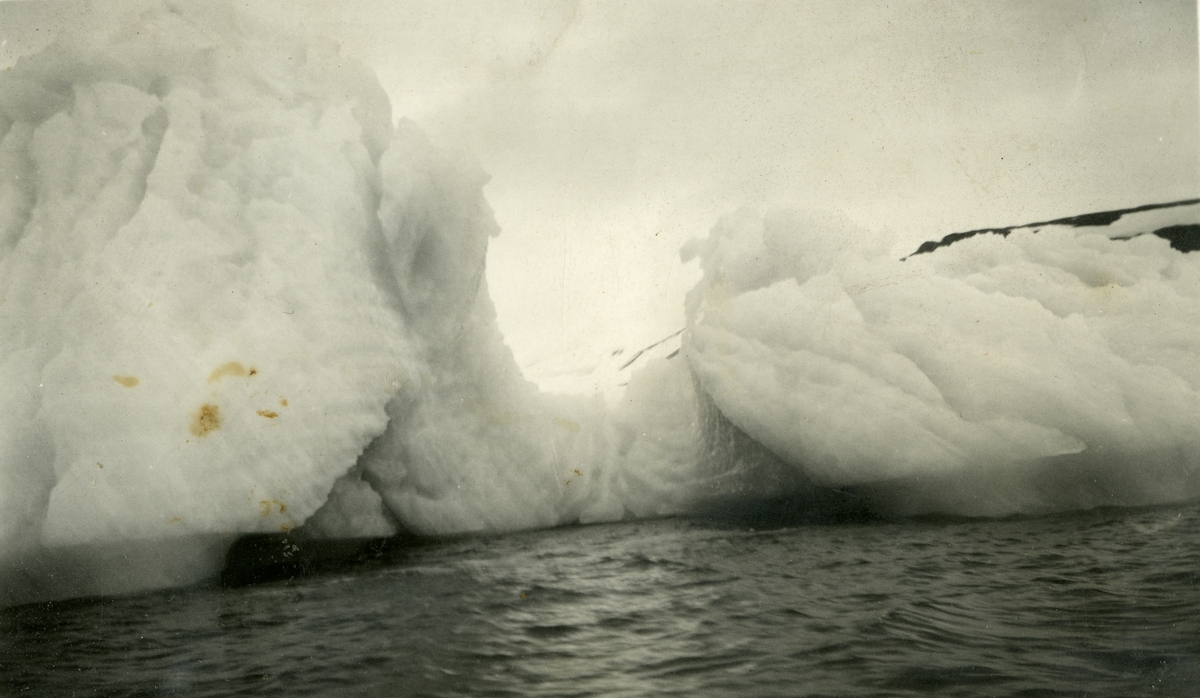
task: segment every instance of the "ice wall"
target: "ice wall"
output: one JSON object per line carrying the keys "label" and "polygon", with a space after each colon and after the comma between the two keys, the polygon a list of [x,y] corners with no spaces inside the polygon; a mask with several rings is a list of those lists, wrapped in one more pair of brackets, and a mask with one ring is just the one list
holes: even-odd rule
{"label": "ice wall", "polygon": [[[481,189],[487,178],[469,158],[437,150],[409,123],[392,124],[388,101],[372,74],[316,38],[284,36],[220,3],[119,4],[99,13],[101,24],[67,31],[46,49],[0,74],[0,446],[0,572],[9,603],[47,596],[102,593],[191,581],[214,571],[224,547],[240,534],[288,531],[324,538],[504,530],[670,513],[685,507],[699,414],[690,400],[651,414],[633,405],[611,419],[600,399],[540,395],[521,375],[498,331],[484,276],[487,240],[498,231]],[[668,442],[685,450],[657,460]]]}
{"label": "ice wall", "polygon": [[703,390],[730,422],[822,485],[853,488],[885,512],[978,515],[1033,513],[1108,505],[1141,505],[1200,497],[1200,258],[1180,242],[1200,216],[1193,204],[953,236],[901,261],[890,253],[891,243],[831,214],[782,212],[762,216],[747,210],[730,216],[686,252],[700,257],[706,276],[689,297],[689,329],[686,352]]}
{"label": "ice wall", "polygon": [[21,60],[0,82],[0,148],[4,178],[0,186],[0,450],[0,557],[29,549],[221,533],[286,530],[302,522],[324,502],[332,485],[386,424],[385,406],[411,365],[403,317],[380,268],[378,160],[391,136],[389,105],[370,72],[340,59],[332,48],[287,39],[236,17],[226,6],[190,5],[113,9],[107,23],[66,32],[42,53]]}

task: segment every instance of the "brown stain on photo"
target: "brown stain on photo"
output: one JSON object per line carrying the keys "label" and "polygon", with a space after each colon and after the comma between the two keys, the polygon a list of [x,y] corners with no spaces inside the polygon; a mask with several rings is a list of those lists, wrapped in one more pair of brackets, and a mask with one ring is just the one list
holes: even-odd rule
{"label": "brown stain on photo", "polygon": [[240,363],[235,361],[226,363],[213,370],[208,379],[209,384],[215,382],[226,376],[235,376],[239,377],[252,376],[257,373],[256,369],[252,368],[248,370]]}
{"label": "brown stain on photo", "polygon": [[199,437],[203,437],[220,428],[221,422],[221,418],[218,406],[210,404],[203,404],[197,412],[192,414],[192,421],[189,427],[190,432],[194,435]]}
{"label": "brown stain on photo", "polygon": [[276,412],[268,410],[258,410],[256,413],[261,416],[270,419],[275,419],[278,415]]}
{"label": "brown stain on photo", "polygon": [[132,388],[138,386],[140,382],[138,378],[131,376],[113,375],[112,379],[119,384],[127,388]]}
{"label": "brown stain on photo", "polygon": [[271,514],[273,507],[277,507],[280,514],[287,512],[287,507],[285,503],[278,500],[272,499],[270,500],[259,500],[259,507],[261,516],[265,517]]}

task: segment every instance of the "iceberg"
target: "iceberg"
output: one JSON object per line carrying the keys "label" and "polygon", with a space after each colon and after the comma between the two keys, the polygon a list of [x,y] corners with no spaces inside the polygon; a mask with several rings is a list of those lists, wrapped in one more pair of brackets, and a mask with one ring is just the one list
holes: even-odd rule
{"label": "iceberg", "polygon": [[705,273],[686,301],[687,329],[631,357],[610,357],[626,386],[612,407],[601,397],[544,394],[523,377],[498,328],[484,273],[488,240],[500,232],[481,189],[488,179],[471,157],[434,148],[411,122],[397,121],[374,75],[330,44],[284,34],[223,4],[145,3],[95,13],[101,24],[67,30],[0,78],[0,605],[195,583],[219,575],[231,546],[244,537],[336,541],[489,532],[743,508],[770,500],[797,509],[989,516],[1171,502],[1200,497],[1200,342],[1196,202],[951,236],[899,259],[889,243],[832,213],[738,211],[685,249]]}
{"label": "iceberg", "polygon": [[924,244],[903,259],[890,256],[891,244],[833,213],[741,211],[724,219],[705,240],[693,242],[684,253],[700,257],[705,277],[688,298],[688,357],[701,389],[732,424],[822,486],[851,489],[880,513],[978,516],[1036,514],[1104,506],[1135,506],[1192,500],[1200,495],[1200,255],[1189,254],[1200,242],[1200,201],[1192,200],[958,234]]}
{"label": "iceberg", "polygon": [[694,475],[698,415],[687,372],[664,379],[685,391],[664,412],[661,394],[609,414],[602,398],[542,394],[522,376],[497,327],[484,273],[488,239],[499,231],[481,189],[488,179],[470,157],[438,150],[408,121],[393,123],[388,100],[371,72],[319,39],[292,37],[220,3],[121,3],[98,25],[68,30],[0,76],[0,456],[0,605],[190,583],[219,574],[225,553],[240,536],[267,534],[343,539],[509,530],[679,513],[710,487]]}

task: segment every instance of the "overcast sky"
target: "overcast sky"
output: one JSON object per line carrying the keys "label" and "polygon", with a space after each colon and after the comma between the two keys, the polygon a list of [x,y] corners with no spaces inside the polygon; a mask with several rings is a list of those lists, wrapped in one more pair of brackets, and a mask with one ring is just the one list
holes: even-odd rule
{"label": "overcast sky", "polygon": [[[329,36],[376,68],[398,115],[413,118],[438,144],[470,150],[493,177],[486,190],[503,231],[489,254],[489,280],[506,336],[522,364],[567,351],[585,355],[652,341],[682,326],[682,296],[699,274],[678,261],[679,246],[740,205],[822,207],[841,211],[868,226],[892,228],[907,244],[962,229],[1019,223],[1092,211],[1200,196],[1200,122],[1196,3],[1168,1],[1036,2],[1021,0],[966,2],[405,2],[313,0],[290,4],[286,21]],[[50,4],[28,11],[0,2],[0,39],[12,56],[37,45],[56,20]]]}

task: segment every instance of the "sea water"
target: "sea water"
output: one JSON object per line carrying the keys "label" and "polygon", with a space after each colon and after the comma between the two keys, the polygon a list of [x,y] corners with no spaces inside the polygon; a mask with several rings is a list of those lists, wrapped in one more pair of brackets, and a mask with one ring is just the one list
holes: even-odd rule
{"label": "sea water", "polygon": [[12,608],[0,615],[0,684],[8,694],[39,696],[504,696],[925,696],[1039,696],[1196,695],[1200,687],[1200,508],[1187,506],[992,521],[904,520],[798,524],[759,518],[682,518],[561,528],[496,537],[467,537],[407,545],[368,564],[242,588],[204,587]]}

